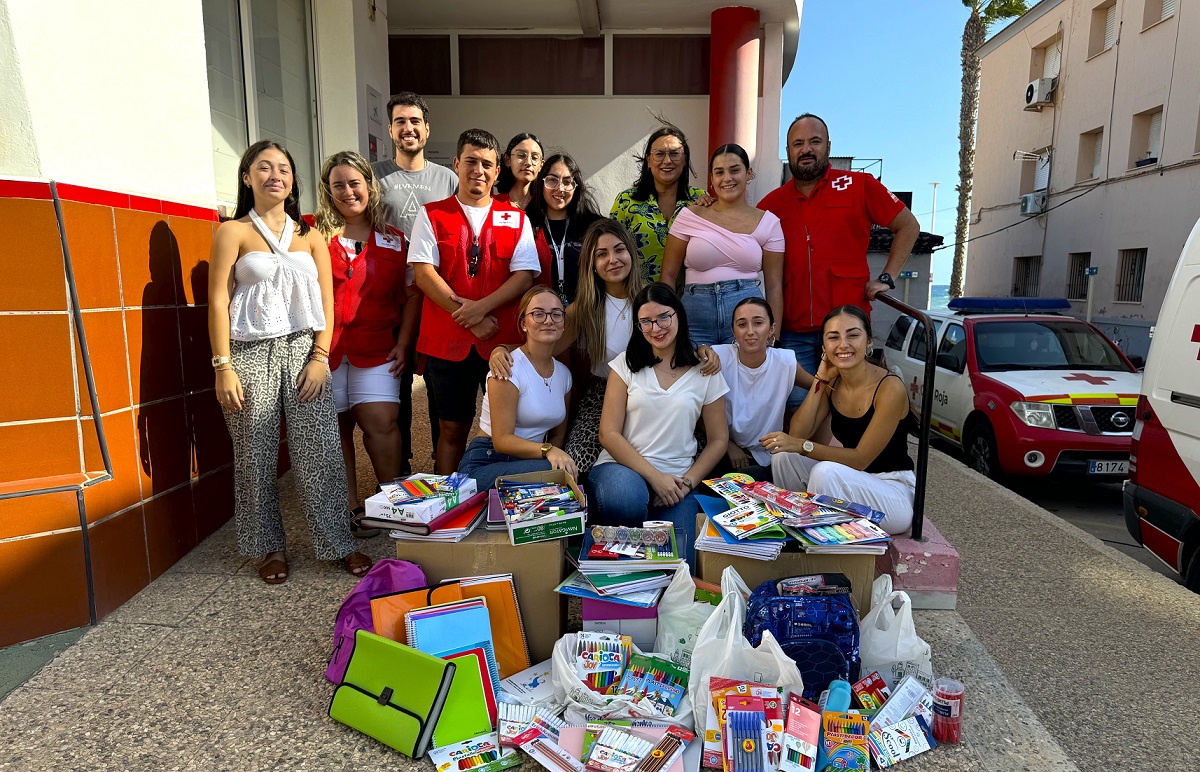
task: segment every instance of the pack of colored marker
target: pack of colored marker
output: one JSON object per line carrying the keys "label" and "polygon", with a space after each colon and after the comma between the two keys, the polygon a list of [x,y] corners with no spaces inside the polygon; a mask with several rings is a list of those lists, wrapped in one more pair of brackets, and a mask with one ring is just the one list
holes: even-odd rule
{"label": "pack of colored marker", "polygon": [[821,712],[815,704],[793,693],[789,699],[787,716],[783,739],[783,751],[778,767],[781,772],[814,772],[816,766],[821,727]]}
{"label": "pack of colored marker", "polygon": [[871,753],[878,767],[885,768],[938,746],[928,723],[921,716],[914,716],[882,729],[872,731],[867,738]]}
{"label": "pack of colored marker", "polygon": [[862,709],[877,711],[887,702],[891,695],[890,691],[885,681],[878,672],[874,672],[852,685],[851,690]]}
{"label": "pack of colored marker", "polygon": [[598,737],[592,747],[585,766],[586,772],[633,772],[638,765],[652,750],[653,743],[623,730],[612,727],[605,729]]}
{"label": "pack of colored marker", "polygon": [[869,770],[870,760],[868,740],[870,724],[867,718],[856,713],[824,712],[823,717],[824,730],[822,738],[824,755],[827,760],[826,769],[865,771]]}
{"label": "pack of colored marker", "polygon": [[496,772],[518,766],[522,763],[520,756],[514,749],[501,747],[496,733],[489,733],[467,740],[437,748],[430,748],[428,754],[438,772]]}
{"label": "pack of colored marker", "polygon": [[601,694],[612,694],[617,688],[632,653],[632,639],[628,636],[621,636],[603,633],[582,632],[577,635],[576,668],[580,680],[590,689]]}

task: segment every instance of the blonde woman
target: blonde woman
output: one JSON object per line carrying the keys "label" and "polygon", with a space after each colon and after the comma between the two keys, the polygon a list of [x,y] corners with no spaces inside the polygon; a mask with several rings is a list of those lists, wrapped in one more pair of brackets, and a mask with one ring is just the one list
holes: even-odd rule
{"label": "blonde woman", "polygon": [[329,254],[325,241],[300,218],[299,185],[290,154],[280,144],[267,140],[250,145],[239,163],[239,185],[235,216],[216,229],[210,255],[209,294],[209,334],[215,372],[215,396],[222,407],[233,445],[235,511],[240,552],[260,557],[258,573],[267,584],[281,584],[289,574],[277,481],[277,466],[280,420],[286,418],[289,454],[300,503],[309,525],[316,558],[342,561],[349,572],[357,576],[367,573],[373,561],[355,550],[349,527],[342,461],[337,452],[337,426],[329,374],[329,347],[332,336],[333,294]]}
{"label": "blonde woman", "polygon": [[379,530],[359,527],[356,521],[364,511],[358,498],[354,426],[362,428],[364,445],[379,483],[403,476],[407,449],[397,422],[400,412],[402,375],[412,356],[419,312],[418,293],[406,271],[406,243],[401,233],[385,224],[381,190],[368,162],[360,154],[345,150],[330,157],[323,164],[318,192],[317,228],[328,240],[332,270],[334,302],[334,328],[330,352],[333,388],[354,534],[360,538],[379,535]]}

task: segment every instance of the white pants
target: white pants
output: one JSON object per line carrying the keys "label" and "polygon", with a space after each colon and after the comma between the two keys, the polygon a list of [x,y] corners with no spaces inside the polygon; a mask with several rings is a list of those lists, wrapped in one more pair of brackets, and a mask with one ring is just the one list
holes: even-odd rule
{"label": "white pants", "polygon": [[777,453],[772,458],[773,483],[785,489],[828,495],[848,501],[862,504],[883,512],[886,516],[880,525],[887,533],[895,535],[907,532],[911,526],[915,491],[915,472],[907,471],[873,474],[857,470],[836,462],[815,460],[797,453]]}
{"label": "white pants", "polygon": [[383,402],[400,403],[400,380],[392,376],[389,370],[391,363],[385,363],[376,367],[360,368],[353,365],[343,356],[343,361],[332,373],[332,387],[336,411],[342,413],[359,404],[373,402]]}

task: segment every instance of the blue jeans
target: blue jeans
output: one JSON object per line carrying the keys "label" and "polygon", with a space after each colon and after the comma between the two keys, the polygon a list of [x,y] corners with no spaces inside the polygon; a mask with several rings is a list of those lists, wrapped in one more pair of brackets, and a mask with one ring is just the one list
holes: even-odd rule
{"label": "blue jeans", "polygon": [[[820,331],[802,332],[783,330],[781,334],[781,342],[782,346],[794,352],[798,363],[812,376],[816,373],[822,349],[821,344],[821,335]],[[800,387],[794,387],[791,392],[787,401],[787,408],[792,409],[798,408],[802,403],[808,391]]]}
{"label": "blue jeans", "polygon": [[489,436],[477,436],[468,446],[457,470],[468,475],[476,480],[478,490],[483,491],[491,488],[498,477],[523,473],[549,471],[552,467],[549,461],[541,459],[521,459],[496,451]]}
{"label": "blue jeans", "polygon": [[752,279],[738,279],[706,284],[687,284],[682,292],[681,301],[687,316],[690,338],[695,345],[715,345],[719,343],[732,343],[734,339],[732,334],[733,310],[737,303],[748,297],[763,297],[757,281]]}
{"label": "blue jeans", "polygon": [[648,483],[635,471],[614,461],[593,466],[589,475],[593,510],[597,524],[612,525],[641,526],[645,520],[668,520],[674,523],[677,546],[681,555],[695,571],[696,522],[699,506],[694,494],[690,493],[676,505],[669,507],[657,507],[650,504],[652,491]]}

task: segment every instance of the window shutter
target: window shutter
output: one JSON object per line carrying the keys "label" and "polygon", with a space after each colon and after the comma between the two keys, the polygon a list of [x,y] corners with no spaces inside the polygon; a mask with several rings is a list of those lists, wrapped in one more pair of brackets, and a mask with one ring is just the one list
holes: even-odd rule
{"label": "window shutter", "polygon": [[1166,19],[1175,14],[1177,6],[1177,0],[1163,0],[1162,5],[1162,11],[1160,19]]}
{"label": "window shutter", "polygon": [[1050,172],[1050,157],[1049,153],[1044,153],[1038,156],[1036,163],[1034,185],[1034,191],[1046,190],[1048,187]]}
{"label": "window shutter", "polygon": [[1148,145],[1149,157],[1160,158],[1161,142],[1162,110],[1151,115],[1149,128]]}
{"label": "window shutter", "polygon": [[1116,7],[1115,4],[1108,7],[1106,13],[1105,27],[1104,50],[1110,49],[1115,44],[1116,22]]}
{"label": "window shutter", "polygon": [[1100,176],[1102,165],[1104,136],[1103,131],[1098,131],[1096,135],[1092,177],[1097,180]]}
{"label": "window shutter", "polygon": [[1061,38],[1045,48],[1043,70],[1042,78],[1053,78],[1058,77],[1060,69],[1062,45]]}

